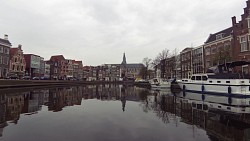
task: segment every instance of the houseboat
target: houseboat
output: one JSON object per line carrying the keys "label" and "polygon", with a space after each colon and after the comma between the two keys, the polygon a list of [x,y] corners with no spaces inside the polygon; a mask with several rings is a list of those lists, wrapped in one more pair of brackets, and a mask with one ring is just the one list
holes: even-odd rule
{"label": "houseboat", "polygon": [[189,79],[183,79],[179,81],[178,82],[178,83],[181,88],[183,92],[193,92],[203,94],[218,95],[234,97],[250,97],[250,79],[249,75],[241,73],[234,73],[233,71],[235,67],[240,66],[246,65],[250,64],[250,62],[242,61],[237,61],[235,62],[227,63],[219,65],[215,67],[209,69],[206,74],[195,74]]}

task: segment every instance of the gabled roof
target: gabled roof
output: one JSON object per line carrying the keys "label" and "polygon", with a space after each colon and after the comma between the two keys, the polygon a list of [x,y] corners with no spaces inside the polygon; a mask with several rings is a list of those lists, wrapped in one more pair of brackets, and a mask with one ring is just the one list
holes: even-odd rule
{"label": "gabled roof", "polygon": [[51,56],[50,60],[65,60],[64,56],[62,55],[54,55],[56,56]]}
{"label": "gabled roof", "polygon": [[229,27],[229,28],[223,30],[213,34],[210,34],[210,35],[206,41],[205,43],[209,43],[215,41],[216,40],[216,36],[220,34],[224,34],[223,35],[222,39],[223,38],[230,36],[233,31],[233,27]]}
{"label": "gabled roof", "polygon": [[190,47],[187,47],[180,52],[181,54],[192,50],[194,48]]}
{"label": "gabled roof", "polygon": [[10,48],[10,55],[11,59],[13,55],[14,56],[18,51],[18,48]]}
{"label": "gabled roof", "polygon": [[6,44],[10,46],[11,46],[11,42],[10,44],[9,40],[5,40],[0,38],[0,43]]}

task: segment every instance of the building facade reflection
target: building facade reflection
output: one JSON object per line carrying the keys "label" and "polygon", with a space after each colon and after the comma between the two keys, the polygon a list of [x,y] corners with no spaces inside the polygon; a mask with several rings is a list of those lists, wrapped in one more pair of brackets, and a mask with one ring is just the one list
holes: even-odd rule
{"label": "building facade reflection", "polygon": [[90,99],[95,99],[101,101],[119,101],[121,104],[121,111],[126,113],[128,102],[137,102],[144,112],[152,112],[166,124],[173,123],[177,126],[181,123],[185,123],[189,125],[193,128],[193,135],[198,137],[196,130],[201,128],[205,131],[211,140],[250,140],[250,111],[247,106],[237,106],[237,104],[247,104],[249,100],[247,99],[231,99],[230,104],[227,97],[218,97],[218,98],[206,96],[202,98],[200,95],[190,93],[182,94],[172,94],[168,91],[152,91],[142,88],[125,85],[91,85],[89,86],[61,87],[45,89],[31,90],[13,93],[13,92],[0,92],[0,137],[3,136],[3,129],[10,124],[18,124],[21,115],[22,116],[34,114],[39,114],[39,111],[45,108],[49,111],[56,112],[62,111],[65,108],[76,105],[80,105]]}
{"label": "building facade reflection", "polygon": [[[187,93],[185,98],[183,95],[165,94],[162,95],[158,92],[155,97],[157,105],[153,104],[153,110],[157,116],[161,118],[164,123],[168,123],[171,121],[175,123],[177,127],[180,122],[183,122],[193,126],[194,130],[193,130],[194,137],[199,135],[195,133],[195,129],[200,128],[204,129],[211,140],[215,140],[242,141],[250,140],[250,112],[246,108],[248,107],[241,107],[234,105],[224,104],[224,103],[228,97],[222,97],[214,98],[215,101],[220,101],[223,103],[212,103],[210,99],[201,101],[203,99],[197,100],[197,93],[194,98],[191,94]],[[234,101],[243,101],[238,99],[234,99]],[[244,99],[244,101],[248,101],[248,99]],[[226,107],[223,110],[223,106]]]}

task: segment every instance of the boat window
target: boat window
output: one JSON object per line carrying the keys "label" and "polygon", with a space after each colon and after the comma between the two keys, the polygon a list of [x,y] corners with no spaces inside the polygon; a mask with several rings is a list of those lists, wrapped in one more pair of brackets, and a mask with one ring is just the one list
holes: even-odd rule
{"label": "boat window", "polygon": [[197,109],[202,109],[202,104],[197,104]]}
{"label": "boat window", "polygon": [[231,110],[231,107],[227,107],[228,110]]}
{"label": "boat window", "polygon": [[195,80],[195,76],[193,76],[192,75],[191,80]]}
{"label": "boat window", "polygon": [[192,107],[196,108],[196,105],[193,101],[192,103]]}
{"label": "boat window", "polygon": [[212,81],[209,81],[209,83],[212,83]]}
{"label": "boat window", "polygon": [[196,80],[201,80],[201,76],[196,76]]}
{"label": "boat window", "polygon": [[202,80],[207,81],[208,77],[207,79],[207,76],[202,76]]}
{"label": "boat window", "polygon": [[182,80],[183,82],[185,81],[183,80]]}
{"label": "boat window", "polygon": [[230,81],[226,81],[226,83],[230,83]]}
{"label": "boat window", "polygon": [[185,80],[185,82],[188,82],[188,80]]}
{"label": "boat window", "polygon": [[221,108],[221,106],[218,106],[218,108]]}
{"label": "boat window", "polygon": [[203,110],[208,110],[208,105],[204,104],[203,106]]}
{"label": "boat window", "polygon": [[244,81],[241,81],[241,83],[244,83]]}
{"label": "boat window", "polygon": [[221,83],[221,81],[217,81],[217,83]]}

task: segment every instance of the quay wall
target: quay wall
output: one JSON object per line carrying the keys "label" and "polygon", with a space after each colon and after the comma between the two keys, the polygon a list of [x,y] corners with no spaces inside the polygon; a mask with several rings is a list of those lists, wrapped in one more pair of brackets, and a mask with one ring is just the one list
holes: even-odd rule
{"label": "quay wall", "polygon": [[72,85],[84,85],[101,84],[123,84],[123,82],[115,81],[116,82],[102,81],[72,81],[54,80],[0,80],[0,89],[9,88],[15,88],[28,87],[45,86],[55,86]]}

